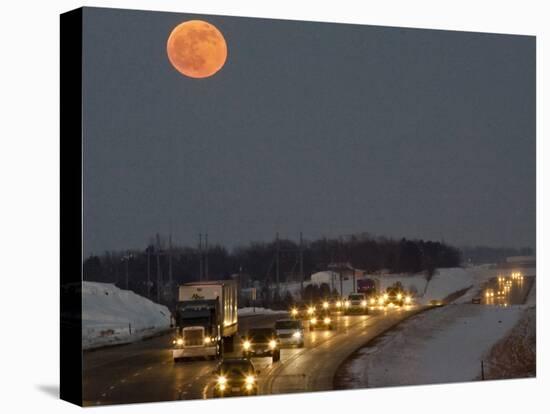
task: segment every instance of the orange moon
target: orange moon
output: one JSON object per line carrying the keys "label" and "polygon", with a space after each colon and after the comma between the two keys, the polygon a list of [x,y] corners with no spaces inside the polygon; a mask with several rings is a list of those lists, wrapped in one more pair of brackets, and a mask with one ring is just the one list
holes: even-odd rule
{"label": "orange moon", "polygon": [[224,66],[227,56],[227,47],[226,42],[221,32],[214,26],[207,22],[199,20],[192,20],[181,23],[172,30],[167,42],[167,55],[172,65],[181,73],[186,76],[193,78],[204,78],[212,76]]}

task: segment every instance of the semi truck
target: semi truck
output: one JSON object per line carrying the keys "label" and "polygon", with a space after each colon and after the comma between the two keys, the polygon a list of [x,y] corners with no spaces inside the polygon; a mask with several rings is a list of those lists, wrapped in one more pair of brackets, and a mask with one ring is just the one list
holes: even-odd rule
{"label": "semi truck", "polygon": [[174,361],[194,357],[203,357],[220,358],[225,350],[229,352],[233,350],[233,343],[238,330],[237,303],[237,284],[231,280],[222,281],[194,282],[179,286],[178,297],[175,313],[176,335],[173,341],[173,355]]}

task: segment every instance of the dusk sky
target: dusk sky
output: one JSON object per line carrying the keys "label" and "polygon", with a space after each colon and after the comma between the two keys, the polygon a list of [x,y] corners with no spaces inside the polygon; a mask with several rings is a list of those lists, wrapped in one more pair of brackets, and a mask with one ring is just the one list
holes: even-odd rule
{"label": "dusk sky", "polygon": [[[232,247],[252,241],[271,241],[278,231],[283,238],[297,239],[301,230],[306,239],[363,232],[381,236],[444,240],[454,245],[535,246],[535,37],[367,26],[86,8],[84,12],[84,138],[84,256],[113,249],[144,248],[155,233],[171,234],[178,245],[196,245],[199,233],[209,232],[210,242]],[[166,39],[177,24],[190,19],[202,19],[216,25],[227,41],[228,55],[224,68],[210,78],[192,79],[176,71],[166,56]]]}

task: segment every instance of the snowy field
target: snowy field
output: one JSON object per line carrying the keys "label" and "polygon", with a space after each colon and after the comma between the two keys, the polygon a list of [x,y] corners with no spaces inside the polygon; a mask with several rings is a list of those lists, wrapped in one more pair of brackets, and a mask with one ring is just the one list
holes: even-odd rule
{"label": "snowy field", "polygon": [[[421,304],[426,304],[433,300],[441,300],[455,292],[469,287],[475,284],[478,268],[447,268],[443,269],[438,269],[429,283],[424,274],[394,274],[367,276],[380,280],[380,289],[383,290],[397,282],[401,282],[404,288],[414,294],[415,302]],[[301,286],[299,282],[281,283],[281,294],[284,296],[288,291],[296,300],[300,300],[300,292]],[[346,296],[353,292],[353,279],[350,278],[342,282],[343,295]],[[329,283],[330,288],[340,291],[340,282],[338,278],[334,283]],[[314,283],[310,281],[304,281],[304,287]],[[243,289],[245,295],[248,289]]]}
{"label": "snowy field", "polygon": [[288,312],[286,311],[274,310],[266,308],[258,307],[255,308],[251,307],[247,307],[243,308],[239,308],[238,311],[238,316],[262,315],[279,314],[285,314]]}
{"label": "snowy field", "polygon": [[507,335],[517,322],[524,309],[524,306],[497,307],[463,304],[458,304],[432,310],[403,323],[400,327],[386,334],[370,347],[363,348],[345,365],[345,388],[377,387],[471,381],[478,378],[481,372],[481,361],[495,343]]}
{"label": "snowy field", "polygon": [[126,343],[139,340],[167,330],[170,325],[170,313],[167,307],[155,303],[130,291],[120,289],[112,284],[91,282],[83,282],[82,291],[82,341],[84,349],[89,349],[101,346]]}

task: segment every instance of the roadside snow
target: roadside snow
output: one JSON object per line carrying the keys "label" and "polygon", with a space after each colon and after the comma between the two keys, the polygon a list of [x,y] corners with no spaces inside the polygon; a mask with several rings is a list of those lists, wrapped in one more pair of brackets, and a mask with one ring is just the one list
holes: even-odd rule
{"label": "roadside snow", "polygon": [[495,307],[465,304],[448,306],[423,313],[405,322],[398,328],[381,337],[371,346],[362,349],[349,361],[344,366],[346,382],[345,387],[354,388],[392,386],[467,381],[475,379],[480,375],[480,362],[493,345],[502,338],[513,328],[523,311],[523,306]]}
{"label": "roadside snow", "polygon": [[167,307],[155,303],[130,291],[120,289],[112,284],[92,282],[83,282],[82,289],[82,341],[84,350],[106,345],[126,343],[136,341],[168,329],[170,325],[170,313]]}
{"label": "roadside snow", "polygon": [[260,315],[273,314],[284,314],[288,313],[286,311],[276,310],[269,309],[260,307],[252,308],[254,307],[244,307],[246,308],[242,308],[238,309],[238,316]]}

